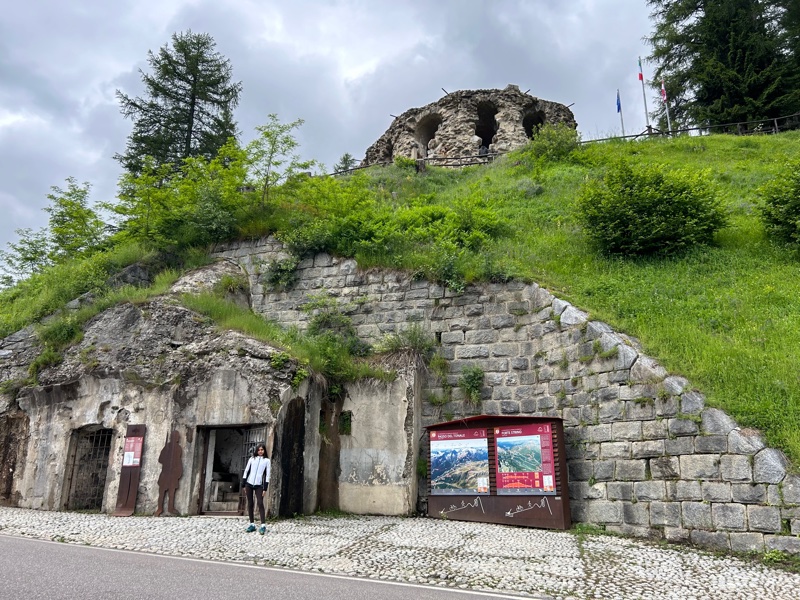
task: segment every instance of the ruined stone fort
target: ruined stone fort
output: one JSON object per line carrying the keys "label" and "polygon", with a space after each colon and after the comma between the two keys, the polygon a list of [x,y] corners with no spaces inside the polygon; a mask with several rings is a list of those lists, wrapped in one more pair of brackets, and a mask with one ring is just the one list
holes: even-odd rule
{"label": "ruined stone fort", "polygon": [[509,85],[504,89],[466,90],[449,93],[438,101],[419,108],[411,108],[395,118],[388,130],[367,150],[362,166],[391,162],[398,156],[412,158],[415,154],[421,158],[445,159],[480,155],[482,147],[487,153],[504,153],[524,146],[542,125],[564,123],[572,127],[577,127],[573,114],[568,107],[558,103],[540,99],[523,92],[515,85]]}

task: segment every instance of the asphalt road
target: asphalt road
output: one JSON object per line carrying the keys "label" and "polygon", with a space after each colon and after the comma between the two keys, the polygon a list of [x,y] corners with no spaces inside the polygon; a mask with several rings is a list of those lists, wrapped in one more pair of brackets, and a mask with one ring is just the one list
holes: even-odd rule
{"label": "asphalt road", "polygon": [[0,598],[25,600],[98,599],[132,600],[136,599],[171,600],[226,599],[347,600],[373,598],[383,600],[418,598],[437,600],[469,600],[483,598],[521,598],[517,596],[455,590],[301,572],[232,563],[216,562],[106,549],[0,535]]}

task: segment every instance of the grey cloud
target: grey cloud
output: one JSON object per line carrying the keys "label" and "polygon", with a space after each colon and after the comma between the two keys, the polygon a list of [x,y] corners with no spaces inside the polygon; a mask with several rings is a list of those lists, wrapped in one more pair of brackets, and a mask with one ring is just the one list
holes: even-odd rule
{"label": "grey cloud", "polygon": [[[622,0],[575,0],[564,4],[540,0],[458,0],[383,2],[362,0],[273,2],[202,0],[198,2],[132,0],[111,3],[99,0],[70,3],[40,0],[8,9],[0,25],[0,207],[8,217],[0,223],[0,248],[13,237],[14,227],[41,227],[46,221],[42,208],[50,185],[62,185],[67,175],[93,182],[93,200],[106,200],[113,195],[120,171],[112,156],[123,149],[131,124],[120,117],[113,92],[118,88],[135,95],[142,93],[138,69],[147,69],[146,53],[168,43],[171,33],[189,29],[210,33],[233,65],[235,78],[244,82],[244,92],[236,116],[245,142],[273,111],[285,122],[303,117],[305,124],[298,134],[303,157],[320,159],[330,167],[345,150],[357,157],[390,126],[393,114],[437,100],[447,90],[501,87],[513,82],[545,99],[571,104],[585,138],[620,129],[614,102],[617,87],[622,89],[627,129],[644,127],[636,69],[636,55],[647,53],[640,40],[649,30],[645,4]],[[335,52],[316,51],[315,44],[325,38],[360,52],[366,62],[372,49],[382,57],[371,70],[348,80],[340,71]],[[3,112],[31,114],[32,122],[2,126]],[[263,35],[280,22],[288,44]]]}

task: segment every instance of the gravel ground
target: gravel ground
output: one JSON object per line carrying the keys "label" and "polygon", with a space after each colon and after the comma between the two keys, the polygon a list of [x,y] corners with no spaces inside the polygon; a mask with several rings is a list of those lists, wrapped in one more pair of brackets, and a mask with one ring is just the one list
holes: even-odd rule
{"label": "gravel ground", "polygon": [[424,584],[532,595],[548,595],[556,599],[677,599],[752,599],[797,600],[800,596],[800,576],[731,557],[723,557],[683,547],[663,546],[636,540],[599,535],[576,535],[571,533],[422,518],[364,517],[309,517],[269,522],[266,535],[243,532],[247,524],[244,518],[198,517],[174,518],[133,517],[117,518],[105,515],[39,511],[0,507],[0,533],[93,546],[214,560],[244,562],[302,570]]}

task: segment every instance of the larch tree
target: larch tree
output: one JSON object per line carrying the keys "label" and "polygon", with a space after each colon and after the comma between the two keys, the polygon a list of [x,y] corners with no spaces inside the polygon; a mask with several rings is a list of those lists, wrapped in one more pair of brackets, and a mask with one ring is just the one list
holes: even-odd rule
{"label": "larch tree", "polygon": [[156,166],[170,164],[177,170],[185,158],[202,156],[210,161],[229,138],[237,136],[236,124],[233,118],[233,110],[238,104],[242,88],[241,82],[232,82],[232,67],[230,61],[216,51],[216,44],[209,34],[188,32],[174,33],[171,42],[155,53],[148,51],[149,72],[139,71],[146,91],[142,97],[132,97],[118,90],[117,95],[123,117],[133,120],[133,127],[124,153],[115,156],[127,172],[136,174],[141,171],[145,156],[151,156]]}

